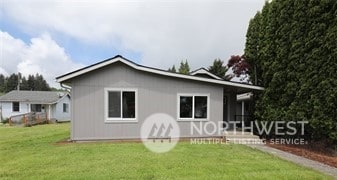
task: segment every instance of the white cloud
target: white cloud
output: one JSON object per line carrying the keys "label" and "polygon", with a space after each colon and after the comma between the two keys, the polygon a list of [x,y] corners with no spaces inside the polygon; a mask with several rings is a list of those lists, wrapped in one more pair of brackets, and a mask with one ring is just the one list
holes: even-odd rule
{"label": "white cloud", "polygon": [[0,73],[4,71],[4,74],[16,73],[19,72],[26,76],[37,73],[42,74],[49,84],[54,87],[60,87],[55,81],[55,77],[76,69],[81,67],[84,65],[74,63],[61,47],[46,33],[38,37],[32,38],[29,44],[25,44],[22,40],[13,38],[10,34],[0,31],[2,42],[2,48],[0,69]]}
{"label": "white cloud", "polygon": [[35,0],[31,1],[12,1],[3,1],[3,13],[8,18],[14,21],[21,28],[34,35],[47,31],[57,32],[77,39],[84,43],[107,45],[119,49],[123,52],[130,50],[141,53],[142,57],[142,64],[150,66],[165,68],[178,63],[183,59],[188,59],[193,68],[210,65],[214,58],[229,59],[230,55],[243,53],[246,32],[249,21],[264,4],[264,0],[223,0],[201,1],[148,1],[144,0],[140,1],[109,1],[103,0],[99,1],[80,1],[82,2],[64,0],[50,1]]}
{"label": "white cloud", "polygon": [[0,31],[0,73],[5,75],[9,75],[9,74],[17,71],[17,64],[21,61],[22,51],[22,50],[27,48],[25,44],[22,40],[16,39],[14,38],[6,32],[4,32]]}

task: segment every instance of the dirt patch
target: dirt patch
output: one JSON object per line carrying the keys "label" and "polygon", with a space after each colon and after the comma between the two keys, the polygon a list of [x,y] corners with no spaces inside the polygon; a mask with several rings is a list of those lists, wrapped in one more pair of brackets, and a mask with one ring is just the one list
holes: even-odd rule
{"label": "dirt patch", "polygon": [[69,139],[65,139],[54,143],[56,145],[62,145],[78,143],[78,144],[85,143],[93,143],[91,144],[98,143],[139,143],[143,142],[139,139],[124,139],[108,140],[87,140],[73,141]]}
{"label": "dirt patch", "polygon": [[318,161],[323,163],[337,168],[337,158],[335,152],[334,152],[330,149],[326,148],[323,144],[317,143],[311,143],[303,145],[283,144],[272,144],[267,142],[267,146],[268,146],[294,154],[313,160]]}

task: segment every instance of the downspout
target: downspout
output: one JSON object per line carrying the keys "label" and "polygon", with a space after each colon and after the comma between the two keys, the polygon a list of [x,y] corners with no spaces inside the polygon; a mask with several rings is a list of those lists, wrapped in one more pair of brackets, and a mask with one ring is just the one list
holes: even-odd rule
{"label": "downspout", "polygon": [[51,112],[51,106],[52,105],[48,104],[48,120],[49,122],[51,118],[51,114],[50,116]]}
{"label": "downspout", "polygon": [[70,94],[71,90],[71,87],[68,86],[62,83],[60,83],[61,87],[65,89],[66,89],[66,92],[67,90]]}

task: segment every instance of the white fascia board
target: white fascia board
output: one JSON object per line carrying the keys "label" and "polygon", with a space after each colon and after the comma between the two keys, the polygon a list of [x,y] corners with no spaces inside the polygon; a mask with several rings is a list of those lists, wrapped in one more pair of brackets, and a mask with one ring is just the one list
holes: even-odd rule
{"label": "white fascia board", "polygon": [[122,61],[123,59],[118,57],[109,61],[104,62],[90,67],[84,69],[77,72],[75,72],[60,78],[56,80],[59,84],[60,83],[64,81],[72,78],[86,73],[94,70],[108,65],[118,61]]}

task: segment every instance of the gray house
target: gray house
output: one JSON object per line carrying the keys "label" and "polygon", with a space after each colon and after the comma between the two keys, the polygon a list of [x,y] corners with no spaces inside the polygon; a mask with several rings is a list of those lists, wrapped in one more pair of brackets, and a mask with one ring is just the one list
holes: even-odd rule
{"label": "gray house", "polygon": [[49,120],[64,121],[70,121],[70,117],[71,111],[70,107],[71,101],[69,92],[49,91],[21,91],[13,90],[2,96],[0,96],[0,112],[1,118],[8,118],[12,116],[20,115],[32,112],[43,113],[47,113],[47,117]]}
{"label": "gray house", "polygon": [[129,139],[140,138],[140,132],[141,126],[145,119],[149,116],[156,113],[164,113],[173,117],[179,125],[181,137],[204,137],[210,135],[205,133],[197,134],[191,134],[191,123],[199,123],[203,124],[211,122],[217,124],[230,121],[234,119],[236,108],[236,95],[241,93],[257,91],[264,89],[261,87],[226,81],[219,78],[202,69],[193,73],[193,75],[186,75],[169,72],[136,64],[119,55],[114,57],[56,78],[61,85],[71,87],[72,103],[71,140],[78,140],[122,139]]}

